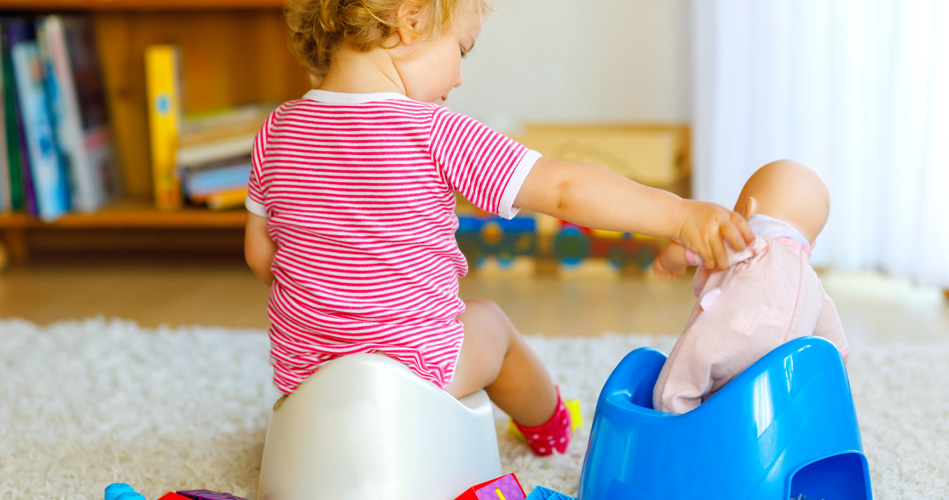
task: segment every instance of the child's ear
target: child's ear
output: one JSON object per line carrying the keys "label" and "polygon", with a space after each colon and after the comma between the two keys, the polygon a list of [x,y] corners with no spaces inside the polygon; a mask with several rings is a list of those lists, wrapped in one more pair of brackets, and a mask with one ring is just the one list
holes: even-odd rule
{"label": "child's ear", "polygon": [[397,13],[397,30],[401,43],[405,45],[410,45],[417,39],[422,19],[422,9],[420,5],[412,0],[405,0],[399,7]]}

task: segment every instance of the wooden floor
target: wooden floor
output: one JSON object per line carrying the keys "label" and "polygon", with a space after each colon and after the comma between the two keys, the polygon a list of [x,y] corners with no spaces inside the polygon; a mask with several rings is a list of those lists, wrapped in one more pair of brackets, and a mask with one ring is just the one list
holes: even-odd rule
{"label": "wooden floor", "polygon": [[[100,315],[130,319],[146,327],[195,324],[258,329],[267,329],[266,304],[269,289],[257,281],[243,263],[235,258],[194,260],[166,259],[149,260],[41,259],[0,274],[0,318],[23,318],[40,324]],[[523,334],[593,336],[605,332],[674,334],[681,331],[694,301],[688,278],[674,283],[662,283],[642,277],[617,277],[607,272],[539,278],[528,272],[480,272],[461,280],[462,298],[484,297],[498,302]],[[902,341],[923,341],[949,338],[949,304],[940,290],[918,288],[906,282],[871,273],[822,273],[825,288],[835,301],[852,342],[862,338]]]}

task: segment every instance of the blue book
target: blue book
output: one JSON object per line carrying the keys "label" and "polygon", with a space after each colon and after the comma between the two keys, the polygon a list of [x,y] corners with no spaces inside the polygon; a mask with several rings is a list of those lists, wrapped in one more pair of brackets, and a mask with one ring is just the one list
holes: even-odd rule
{"label": "blue book", "polygon": [[60,83],[54,70],[52,58],[49,45],[48,38],[41,29],[45,26],[42,21],[37,21],[36,34],[36,42],[39,51],[38,55],[42,69],[44,90],[46,101],[46,106],[54,139],[55,151],[58,156],[61,173],[70,188],[69,206],[75,206],[78,195],[78,190],[74,189],[75,183],[70,174],[72,159],[67,153],[66,144],[58,131],[67,119]]}
{"label": "blue book", "polygon": [[91,18],[86,16],[70,16],[50,15],[39,18],[36,23],[36,36],[46,68],[47,96],[58,147],[61,154],[61,163],[72,190],[72,209],[84,212],[93,212],[102,207],[117,190],[117,167],[113,154],[111,128],[106,104],[100,63],[96,49],[96,41]]}
{"label": "blue book", "polygon": [[63,174],[64,170],[56,144],[44,88],[44,74],[38,46],[34,40],[19,43],[12,47],[13,63],[18,97],[20,102],[33,183],[39,215],[43,220],[52,221],[69,211],[71,193],[68,180]]}
{"label": "blue book", "polygon": [[185,188],[189,197],[200,196],[205,196],[214,192],[246,187],[251,171],[251,164],[249,160],[246,164],[237,164],[204,170],[190,171],[185,171]]}

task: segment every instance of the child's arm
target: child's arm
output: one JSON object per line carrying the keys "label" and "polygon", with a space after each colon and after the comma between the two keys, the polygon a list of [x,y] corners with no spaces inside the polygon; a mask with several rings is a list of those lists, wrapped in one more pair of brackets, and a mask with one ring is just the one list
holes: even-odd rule
{"label": "child's arm", "polygon": [[727,258],[724,240],[737,250],[742,250],[755,238],[745,219],[738,214],[715,204],[683,199],[667,191],[644,186],[605,169],[589,165],[540,158],[535,164],[515,197],[514,206],[540,212],[587,227],[670,238],[697,253],[709,269],[727,267]]}
{"label": "child's arm", "polygon": [[245,229],[245,259],[251,269],[257,277],[267,285],[271,285],[274,279],[271,269],[273,259],[278,247],[271,239],[267,230],[267,219],[249,212]]}
{"label": "child's arm", "polygon": [[687,259],[685,247],[675,242],[670,242],[655,259],[653,263],[653,272],[656,277],[663,281],[670,281],[675,280],[685,274],[686,270],[690,264]]}

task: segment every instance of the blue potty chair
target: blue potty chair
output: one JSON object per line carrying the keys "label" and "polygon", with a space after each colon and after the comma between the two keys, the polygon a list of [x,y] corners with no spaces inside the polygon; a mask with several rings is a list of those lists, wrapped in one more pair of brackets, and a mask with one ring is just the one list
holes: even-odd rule
{"label": "blue potty chair", "polygon": [[651,348],[639,348],[628,354],[611,374],[599,397],[580,480],[578,500],[655,499],[712,499],[785,500],[802,497],[809,500],[866,500],[872,498],[867,460],[863,453],[860,434],[843,361],[833,344],[821,338],[803,337],[780,346],[755,363],[695,410],[681,415],[655,411],[652,406],[653,387],[667,356]]}

